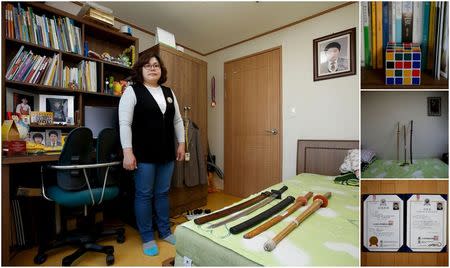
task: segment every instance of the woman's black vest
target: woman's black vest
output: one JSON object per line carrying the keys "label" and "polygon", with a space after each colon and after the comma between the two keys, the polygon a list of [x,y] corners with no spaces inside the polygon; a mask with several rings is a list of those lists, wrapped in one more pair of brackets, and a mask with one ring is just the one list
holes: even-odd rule
{"label": "woman's black vest", "polygon": [[175,114],[174,97],[170,88],[161,86],[167,106],[165,114],[162,113],[156,101],[146,87],[140,83],[135,83],[133,86],[137,101],[134,110],[132,125],[132,141],[133,151],[136,158],[137,162],[150,163],[164,163],[175,160],[174,116]]}

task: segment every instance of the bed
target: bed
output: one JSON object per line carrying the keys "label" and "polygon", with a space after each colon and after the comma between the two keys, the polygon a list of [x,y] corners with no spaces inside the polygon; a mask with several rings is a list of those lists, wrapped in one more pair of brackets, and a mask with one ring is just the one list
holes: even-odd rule
{"label": "bed", "polygon": [[[322,208],[304,222],[287,237],[271,252],[263,251],[263,245],[267,239],[271,238],[283,228],[305,208],[304,207],[267,231],[251,239],[241,238],[245,232],[237,235],[230,235],[229,228],[258,214],[277,202],[255,211],[251,214],[226,225],[217,228],[212,231],[205,228],[210,224],[196,225],[192,220],[177,227],[175,233],[177,239],[175,265],[212,266],[283,266],[287,265],[306,266],[359,266],[359,243],[358,239],[359,229],[359,188],[333,183],[334,175],[339,174],[338,167],[343,160],[348,149],[358,148],[358,141],[324,141],[298,140],[298,148],[297,169],[300,174],[267,189],[279,189],[284,185],[288,186],[288,190],[283,194],[284,198],[289,195],[296,197],[310,191],[319,194],[329,191],[333,193],[327,208]],[[303,172],[313,169],[316,174]],[[255,194],[239,202],[242,202],[259,194]],[[322,158],[324,153],[333,157]],[[316,164],[321,159],[321,165]]]}
{"label": "bed", "polygon": [[377,159],[369,165],[367,169],[362,172],[362,178],[448,178],[448,165],[439,159],[435,158],[428,159],[418,159],[414,160],[412,165],[399,166],[402,161],[392,160],[383,160]]}

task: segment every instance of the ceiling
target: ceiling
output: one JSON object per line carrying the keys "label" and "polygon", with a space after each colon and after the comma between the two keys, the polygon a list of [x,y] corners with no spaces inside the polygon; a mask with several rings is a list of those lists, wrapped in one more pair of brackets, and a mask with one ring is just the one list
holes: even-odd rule
{"label": "ceiling", "polygon": [[114,12],[114,16],[154,33],[157,26],[174,34],[177,43],[199,52],[205,54],[265,32],[275,29],[337,6],[345,2],[98,2],[98,4],[111,8]]}

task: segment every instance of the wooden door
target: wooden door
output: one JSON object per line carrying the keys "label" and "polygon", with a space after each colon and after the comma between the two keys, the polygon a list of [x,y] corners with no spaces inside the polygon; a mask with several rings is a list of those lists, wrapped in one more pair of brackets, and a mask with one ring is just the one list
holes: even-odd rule
{"label": "wooden door", "polygon": [[279,47],[225,63],[225,137],[224,152],[225,156],[224,171],[224,191],[228,194],[240,197],[245,197],[277,183],[281,182],[281,142],[282,138],[281,115],[281,48]]}
{"label": "wooden door", "polygon": [[180,109],[181,115],[184,116],[184,107],[192,107],[188,115],[191,120],[196,123],[200,130],[201,139],[203,154],[207,155],[207,82],[206,78],[207,68],[207,63],[176,51],[161,46],[159,52],[168,72],[168,77],[167,82],[163,85],[170,87],[174,92],[177,98]]}

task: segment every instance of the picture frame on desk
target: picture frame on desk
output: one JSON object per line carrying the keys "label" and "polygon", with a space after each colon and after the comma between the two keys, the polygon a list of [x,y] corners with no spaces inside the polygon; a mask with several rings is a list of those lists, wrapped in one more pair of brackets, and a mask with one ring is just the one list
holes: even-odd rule
{"label": "picture frame on desk", "polygon": [[39,95],[39,110],[43,112],[53,112],[53,123],[56,123],[72,125],[74,124],[74,96],[54,95]]}
{"label": "picture frame on desk", "polygon": [[62,144],[62,134],[61,130],[51,129],[47,129],[45,132],[45,145],[50,147],[54,147],[61,146]]}
{"label": "picture frame on desk", "polygon": [[29,92],[17,89],[10,88],[6,88],[6,111],[14,113],[16,113],[17,107],[17,105],[21,103],[21,98],[26,97],[28,101],[28,105],[30,106],[32,112],[33,111],[38,111],[39,109],[39,95],[37,94],[33,94]]}
{"label": "picture frame on desk", "polygon": [[51,112],[42,112],[32,111],[30,115],[30,120],[31,124],[46,125],[52,125],[53,123],[53,113]]}

